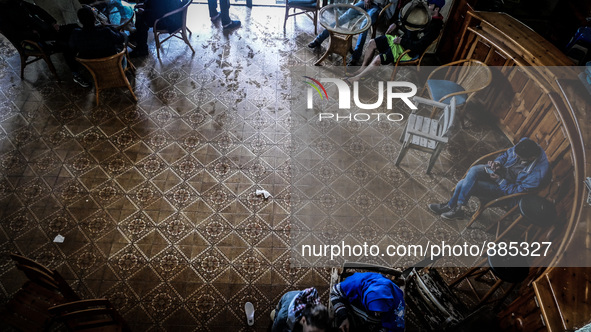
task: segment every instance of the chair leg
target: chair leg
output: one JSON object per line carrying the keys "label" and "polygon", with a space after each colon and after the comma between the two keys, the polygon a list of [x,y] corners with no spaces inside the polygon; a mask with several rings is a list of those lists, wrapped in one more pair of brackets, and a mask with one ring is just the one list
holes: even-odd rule
{"label": "chair leg", "polygon": [[191,45],[187,36],[186,31],[183,30],[181,34],[184,41],[189,47],[191,50],[194,55],[195,53],[195,52]]}
{"label": "chair leg", "polygon": [[516,226],[523,218],[522,214],[521,216],[520,214],[511,225],[507,227],[503,233],[497,236],[497,237],[495,240],[495,242],[499,241],[502,238]]}
{"label": "chair leg", "polygon": [[316,36],[318,33],[317,34],[318,18],[318,11],[317,9],[314,13],[314,32]]}
{"label": "chair leg", "polygon": [[24,55],[21,54],[20,56],[21,60],[21,79],[24,79],[24,70],[26,65],[26,61],[28,57]]}
{"label": "chair leg", "polygon": [[156,46],[157,54],[157,58],[160,59],[160,52],[159,54],[160,48],[160,43],[158,34],[155,30],[154,32],[154,37]]}
{"label": "chair leg", "polygon": [[396,160],[395,165],[398,166],[403,159],[407,152],[409,148],[409,144],[407,141],[403,146]]}
{"label": "chair leg", "polygon": [[431,157],[429,161],[429,164],[427,169],[426,174],[430,174],[431,171],[442,149],[442,146],[444,146],[440,143],[438,143],[436,148],[433,152]]}
{"label": "chair leg", "polygon": [[285,13],[284,24],[283,28],[285,31],[286,27],[286,23],[289,16],[289,7],[286,3],[286,9]]}
{"label": "chair leg", "polygon": [[95,91],[96,90],[95,94],[96,98],[96,106],[100,105],[99,104],[99,89],[96,85],[95,87]]}
{"label": "chair leg", "polygon": [[49,56],[45,55],[43,57],[44,60],[47,64],[50,70],[57,80],[59,81],[59,77],[58,77],[56,69],[52,62],[52,61]]}

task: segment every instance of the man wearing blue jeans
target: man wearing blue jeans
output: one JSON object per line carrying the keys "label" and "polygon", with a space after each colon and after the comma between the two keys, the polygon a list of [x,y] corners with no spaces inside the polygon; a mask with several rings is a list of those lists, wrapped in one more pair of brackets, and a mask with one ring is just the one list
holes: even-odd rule
{"label": "man wearing blue jeans", "polygon": [[217,0],[208,0],[209,12],[210,18],[212,23],[221,18],[223,30],[225,31],[229,31],[240,27],[241,23],[239,20],[231,20],[229,15],[230,1],[228,0],[219,0],[220,8],[221,13],[217,11]]}
{"label": "man wearing blue jeans", "polygon": [[[371,19],[371,24],[375,23],[381,10],[387,2],[383,0],[361,0],[355,4],[355,6],[363,9],[367,12]],[[364,46],[369,29],[360,34],[348,65],[351,66],[355,66],[361,58]],[[324,40],[329,37],[329,31],[325,28],[312,42],[308,44],[308,48],[315,48],[321,45]],[[362,14],[353,9],[349,9],[344,14],[339,17],[339,22],[346,23]]]}
{"label": "man wearing blue jeans", "polygon": [[472,195],[492,200],[502,196],[535,190],[540,187],[549,174],[550,168],[546,154],[540,146],[529,138],[522,138],[515,146],[510,148],[493,161],[489,161],[487,165],[476,165],[470,168],[465,177],[459,181],[450,200],[446,203],[436,204],[429,204],[428,208],[434,213],[442,216],[442,218],[450,220],[463,218],[462,206],[466,204]]}

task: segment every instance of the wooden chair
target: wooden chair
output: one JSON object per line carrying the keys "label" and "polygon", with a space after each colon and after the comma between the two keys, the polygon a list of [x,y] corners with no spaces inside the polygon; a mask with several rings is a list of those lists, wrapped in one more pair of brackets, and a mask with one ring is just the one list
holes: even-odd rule
{"label": "wooden chair", "polygon": [[437,68],[428,76],[425,87],[431,99],[442,103],[449,104],[452,97],[456,96],[456,104],[459,113],[458,115],[463,128],[464,126],[464,112],[459,111],[475,96],[475,93],[482,90],[488,86],[492,80],[492,75],[490,70],[487,65],[480,61],[470,59],[468,60],[459,60],[441,66]]}
{"label": "wooden chair", "polygon": [[57,305],[49,308],[49,312],[53,315],[57,317],[57,320],[63,322],[70,331],[102,332],[119,331],[132,331],[125,321],[117,311],[107,299],[101,299],[81,300]]}
{"label": "wooden chair", "polygon": [[15,262],[18,269],[24,272],[26,276],[29,280],[24,284],[8,302],[5,310],[0,313],[0,320],[14,327],[23,331],[45,331],[53,323],[53,316],[48,312],[49,307],[71,300],[78,300],[79,298],[57,271],[52,271],[41,265],[25,257],[15,254],[9,255]]}
{"label": "wooden chair", "polygon": [[[284,27],[283,27],[285,31],[287,19],[290,17],[299,15],[304,14],[309,17],[313,21],[314,25],[314,34],[317,34],[318,16],[319,11],[320,7],[320,0],[286,0],[285,10]],[[293,13],[289,14],[289,9],[293,9]]]}
{"label": "wooden chair", "polygon": [[135,101],[138,101],[129,82],[125,74],[126,71],[135,72],[135,68],[131,62],[127,58],[127,66],[123,69],[123,60],[127,50],[123,50],[122,52],[108,57],[96,59],[84,59],[76,58],[76,60],[86,67],[89,71],[94,79],[96,95],[96,103],[99,104],[99,92],[104,89],[119,87],[127,87]]}
{"label": "wooden chair", "polygon": [[406,154],[409,148],[413,148],[419,150],[432,153],[426,173],[429,174],[433,166],[444,146],[448,141],[448,130],[452,125],[455,117],[456,107],[455,97],[451,98],[450,105],[444,103],[414,96],[413,99],[418,108],[419,104],[423,104],[444,110],[437,118],[423,116],[419,115],[414,111],[409,115],[406,127],[400,139],[403,144],[395,163],[398,166]]}
{"label": "wooden chair", "polygon": [[[60,81],[50,56],[56,52],[51,52],[43,48],[38,42],[27,40],[18,41],[8,36],[2,31],[0,31],[0,34],[4,35],[9,41],[17,50],[19,54],[21,62],[21,79],[25,78],[24,77],[24,71],[26,66],[39,60],[44,60],[48,66],[50,70],[57,80]],[[32,58],[32,60],[28,61],[29,58]]]}
{"label": "wooden chair", "polygon": [[[183,40],[188,45],[194,55],[195,52],[190,43],[186,32],[193,33],[187,28],[186,23],[188,9],[192,2],[192,0],[188,0],[179,8],[166,14],[155,21],[153,27],[154,39],[156,44],[157,56],[160,60],[160,50],[162,43],[163,43],[173,37]],[[181,16],[181,23],[177,26],[169,26],[163,24],[167,18],[177,15],[175,16]],[[169,33],[169,36],[162,40],[160,40],[160,35]]]}

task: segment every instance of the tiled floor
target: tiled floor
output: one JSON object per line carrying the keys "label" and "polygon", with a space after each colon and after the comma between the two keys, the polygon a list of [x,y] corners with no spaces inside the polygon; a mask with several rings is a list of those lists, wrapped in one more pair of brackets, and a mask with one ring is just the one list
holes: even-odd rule
{"label": "tiled floor", "polygon": [[[127,91],[117,89],[101,92],[101,106],[94,105],[94,91],[74,85],[59,56],[53,57],[63,82],[56,83],[43,62],[28,66],[21,81],[19,55],[3,40],[0,50],[0,299],[5,303],[25,280],[6,255],[16,251],[58,270],[83,298],[109,297],[136,331],[218,331],[265,330],[268,314],[284,291],[315,286],[326,300],[330,270],[322,264],[297,267],[290,258],[291,231],[298,228],[303,205],[315,205],[326,214],[339,211],[345,216],[361,215],[369,224],[350,230],[374,241],[385,233],[393,243],[412,242],[458,234],[466,222],[445,223],[426,212],[426,202],[443,200],[474,158],[509,144],[497,130],[475,124],[465,130],[457,129],[430,177],[424,174],[427,156],[412,152],[399,168],[393,166],[401,127],[372,124],[344,129],[366,144],[335,142],[331,147],[304,136],[294,135],[294,115],[290,110],[290,67],[312,64],[320,55],[305,46],[313,37],[313,28],[306,17],[291,19],[282,31],[284,8],[234,7],[230,11],[243,22],[243,27],[226,35],[208,19],[206,4],[192,5],[189,21],[195,55],[179,39],[165,43],[161,62],[153,54],[135,64],[138,68],[134,90],[140,101],[134,105]],[[336,241],[342,235],[338,222],[318,222],[320,216],[309,214],[322,229],[312,230],[321,238]],[[337,167],[328,155],[331,150],[352,152],[351,167]],[[242,308],[246,300],[255,303],[257,319],[254,328],[247,328]],[[318,164],[302,166],[297,156],[300,150],[318,150]],[[338,210],[343,192],[353,190],[355,203]],[[274,196],[266,200],[254,195],[256,189],[268,189]],[[64,243],[52,243],[58,233],[65,237]],[[336,57],[325,64],[329,67],[341,61]],[[470,232],[466,236],[481,237],[482,231]],[[406,266],[411,263],[400,259],[395,265]]]}

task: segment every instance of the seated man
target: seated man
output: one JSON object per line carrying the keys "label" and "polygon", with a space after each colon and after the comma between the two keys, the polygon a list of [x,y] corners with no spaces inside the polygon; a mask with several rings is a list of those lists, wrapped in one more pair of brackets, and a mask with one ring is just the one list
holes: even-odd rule
{"label": "seated man", "polygon": [[78,58],[89,59],[107,57],[121,52],[124,48],[124,43],[127,37],[124,33],[117,31],[110,27],[101,25],[97,25],[97,20],[94,11],[89,6],[84,6],[77,13],[79,20],[83,27],[82,29],[78,28],[73,31],[70,41],[70,46],[77,54]]}
{"label": "seated man", "polygon": [[91,85],[79,74],[80,66],[74,59],[74,52],[70,49],[69,44],[70,35],[74,29],[78,27],[78,24],[58,25],[55,19],[40,7],[34,4],[20,0],[0,0],[0,29],[3,31],[7,38],[14,42],[19,43],[24,40],[30,40],[38,43],[41,47],[49,52],[62,52],[64,56],[66,63],[72,72],[73,80],[83,87],[88,87]]}
{"label": "seated man", "polygon": [[[389,1],[387,0],[361,0],[355,4],[355,6],[364,9],[369,15],[371,19],[371,24],[375,23],[381,10]],[[356,66],[361,57],[366,39],[369,29],[359,35],[350,60],[348,63],[349,66]],[[308,48],[315,48],[321,45],[324,40],[329,37],[329,31],[325,28],[312,42],[308,44]],[[358,17],[360,13],[353,9],[349,9],[344,14],[339,17],[339,22],[344,23],[348,22]]]}
{"label": "seated man", "polygon": [[402,291],[389,279],[378,273],[355,273],[332,288],[330,294],[330,299],[334,309],[334,313],[339,332],[368,331],[398,331],[403,332],[405,328],[405,304]]}
{"label": "seated man", "polygon": [[[350,81],[357,81],[380,65],[384,65],[392,63],[406,50],[410,50],[409,54],[403,56],[402,61],[410,61],[413,57],[420,56],[439,35],[443,25],[443,18],[439,11],[445,4],[445,0],[427,0],[428,8],[431,16],[431,20],[425,28],[420,30],[414,29],[409,25],[408,27],[403,24],[398,27],[395,22],[386,30],[386,35],[377,37],[371,41],[368,45],[362,67],[349,78]],[[412,12],[408,14],[408,20],[412,21],[415,16],[420,20],[423,16],[420,12],[424,10],[420,7],[416,7],[408,10],[415,11],[418,15]],[[402,36],[391,35],[396,31],[397,26]],[[379,54],[374,57],[374,52],[377,50]]]}
{"label": "seated man", "polygon": [[[136,4],[137,13],[135,25],[136,27],[136,48],[130,53],[130,57],[148,56],[148,49],[147,42],[149,29],[153,27],[155,21],[170,12],[181,7],[185,3],[180,0],[146,0],[142,3]],[[181,13],[177,15],[171,16],[159,24],[172,28],[181,24]]]}
{"label": "seated man", "polygon": [[315,288],[309,288],[302,291],[291,291],[283,295],[276,307],[271,314],[273,319],[272,332],[293,332],[297,331],[310,332],[318,332],[328,330],[329,320],[328,311],[326,307],[320,303],[317,292]]}
{"label": "seated man", "polygon": [[459,181],[450,200],[445,203],[428,205],[429,209],[443,218],[451,220],[463,218],[462,206],[466,204],[472,195],[489,199],[495,199],[502,196],[531,191],[539,188],[549,174],[550,167],[546,154],[540,146],[529,138],[522,138],[515,146],[510,148],[493,161],[489,161],[487,165],[476,165],[470,168],[465,177]]}

